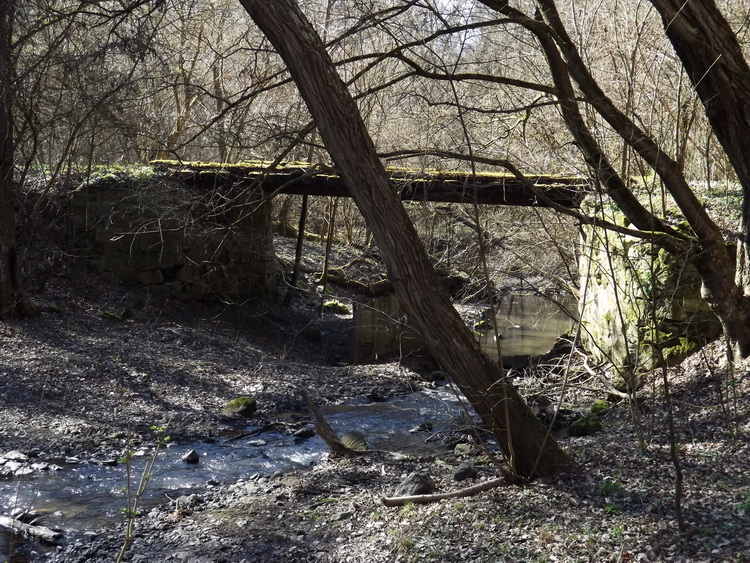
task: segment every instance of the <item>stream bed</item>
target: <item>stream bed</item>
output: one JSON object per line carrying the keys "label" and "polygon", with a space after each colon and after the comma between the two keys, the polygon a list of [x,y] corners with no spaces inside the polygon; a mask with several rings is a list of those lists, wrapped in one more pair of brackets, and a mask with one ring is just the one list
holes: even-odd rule
{"label": "stream bed", "polygon": [[[14,510],[34,510],[39,514],[37,524],[63,533],[63,542],[71,542],[83,536],[97,534],[124,521],[123,510],[127,505],[127,475],[125,464],[68,457],[64,459],[32,458],[9,471],[9,465],[0,465],[0,516],[11,516]],[[278,430],[265,431],[240,425],[233,431],[246,437],[207,440],[187,443],[174,439],[159,454],[141,506],[142,511],[180,496],[289,468],[310,467],[327,454],[327,447],[319,437],[302,439]],[[326,419],[339,435],[357,430],[366,436],[368,447],[417,456],[445,453],[448,447],[439,439],[427,440],[433,434],[413,429],[427,422],[435,432],[449,429],[452,421],[465,412],[449,385],[395,397],[385,402],[358,401],[321,409]],[[565,298],[562,308],[548,299],[534,295],[508,295],[499,300],[496,317],[483,315],[498,331],[503,356],[535,357],[548,351],[560,335],[572,328],[574,320],[566,311],[575,310],[575,301]],[[355,318],[360,345],[366,354],[376,358],[394,346],[402,352],[406,341],[400,324],[393,331],[375,317],[372,326]],[[9,563],[28,562],[32,550],[39,552],[50,548],[0,529],[0,557]],[[151,454],[148,449],[133,457],[131,464],[131,486],[136,488],[142,471]],[[480,341],[485,352],[496,357],[498,349],[494,329],[481,334]],[[189,464],[183,459],[192,449],[199,454],[199,463]]]}
{"label": "stream bed", "polygon": [[[0,514],[8,516],[15,509],[34,510],[40,514],[36,524],[64,533],[64,543],[81,536],[95,534],[124,520],[122,510],[127,504],[125,489],[127,481],[125,464],[110,465],[73,458],[48,460],[32,458],[15,475],[0,475]],[[318,436],[302,440],[276,429],[241,438],[184,443],[175,440],[159,453],[142,505],[143,510],[183,495],[258,475],[266,475],[292,467],[309,467],[327,454],[327,447]],[[337,433],[359,431],[366,435],[369,448],[387,450],[415,456],[447,452],[447,446],[439,439],[429,439],[431,433],[409,430],[428,422],[436,432],[448,428],[454,418],[464,412],[457,397],[448,385],[396,397],[384,402],[358,402],[332,406],[321,410]],[[27,562],[29,550],[43,551],[45,547],[32,540],[9,534],[7,530],[0,530],[0,558],[11,563]],[[131,470],[134,488],[151,453],[146,450],[132,459]],[[187,464],[183,458],[193,449],[201,456],[199,463]],[[38,469],[45,464],[49,464],[49,469]],[[254,428],[246,427],[245,432],[253,432]]]}

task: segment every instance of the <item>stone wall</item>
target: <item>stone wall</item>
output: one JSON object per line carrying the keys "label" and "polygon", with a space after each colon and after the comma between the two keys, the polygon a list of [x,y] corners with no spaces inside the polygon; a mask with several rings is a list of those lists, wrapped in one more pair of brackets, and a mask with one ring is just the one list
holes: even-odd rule
{"label": "stone wall", "polygon": [[175,297],[182,300],[240,302],[251,298],[270,298],[276,290],[277,268],[273,246],[270,203],[227,188],[208,189],[156,174],[145,174],[141,177],[122,173],[103,176],[78,188],[71,198],[74,238],[78,250],[107,279],[127,285],[147,286],[152,294]]}
{"label": "stone wall", "polygon": [[424,341],[416,329],[409,326],[406,311],[395,293],[376,298],[367,303],[355,303],[353,312],[354,334],[354,345],[353,362],[356,364],[373,362],[382,359],[424,353],[425,346]]}
{"label": "stone wall", "polygon": [[[669,363],[680,359],[721,334],[721,325],[701,296],[701,279],[695,267],[655,247],[643,240],[588,226],[583,229],[579,266],[581,277],[579,310],[582,326],[582,341],[594,360],[612,363],[620,371],[629,372],[620,368],[649,369],[660,364],[662,358]],[[607,219],[618,224],[626,224],[622,215],[609,210]]]}

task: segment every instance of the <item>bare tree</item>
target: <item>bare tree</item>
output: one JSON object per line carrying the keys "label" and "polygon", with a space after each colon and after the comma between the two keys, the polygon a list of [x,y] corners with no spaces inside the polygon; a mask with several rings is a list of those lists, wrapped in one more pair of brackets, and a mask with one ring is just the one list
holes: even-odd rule
{"label": "bare tree", "polygon": [[16,247],[16,232],[15,209],[18,196],[14,179],[14,143],[13,110],[15,76],[12,53],[13,26],[15,18],[16,3],[10,0],[0,3],[0,320],[29,316],[35,309],[25,297],[21,283],[21,268]]}
{"label": "bare tree", "polygon": [[242,4],[281,55],[307,104],[327,148],[367,222],[382,253],[398,295],[438,361],[453,377],[498,441],[507,457],[513,473],[523,478],[552,474],[570,465],[571,460],[548,435],[546,430],[534,416],[499,368],[480,351],[478,344],[440,287],[435,273],[414,228],[398,198],[379,159],[354,101],[340,78],[319,37],[293,0],[282,0],[271,3],[255,0],[241,0]]}
{"label": "bare tree", "polygon": [[[537,0],[538,14],[527,15],[502,1],[483,0],[484,4],[508,16],[534,34],[547,58],[560,102],[560,111],[586,162],[609,196],[642,234],[652,234],[655,243],[695,264],[703,280],[704,296],[722,322],[726,336],[738,356],[750,356],[750,299],[743,286],[746,281],[747,240],[749,224],[750,169],[746,161],[750,140],[746,127],[750,101],[746,91],[750,84],[750,72],[735,35],[712,0],[698,4],[690,2],[651,1],[664,17],[665,27],[703,102],[713,129],[728,155],[745,193],[740,239],[740,268],[736,282],[734,263],[722,233],[690,186],[678,161],[668,155],[668,151],[616,106],[595,80],[566,29],[554,0]],[[611,163],[607,154],[594,137],[580,111],[572,80],[581,89],[587,102],[628,144],[641,159],[656,172],[690,226],[692,237],[678,232],[644,206]]]}

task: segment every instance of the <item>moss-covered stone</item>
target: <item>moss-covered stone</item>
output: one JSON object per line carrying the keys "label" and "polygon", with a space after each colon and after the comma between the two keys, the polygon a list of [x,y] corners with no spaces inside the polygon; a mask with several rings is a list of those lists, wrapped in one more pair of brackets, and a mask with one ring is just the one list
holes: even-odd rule
{"label": "moss-covered stone", "polygon": [[109,311],[105,311],[101,313],[102,318],[109,321],[114,322],[121,322],[124,320],[122,316],[116,313]]}
{"label": "moss-covered stone", "polygon": [[700,349],[699,343],[694,339],[679,336],[677,344],[673,346],[664,349],[663,353],[665,360],[669,363],[681,360]]}
{"label": "moss-covered stone", "polygon": [[231,400],[226,403],[222,411],[226,415],[235,415],[245,417],[253,416],[257,409],[257,403],[255,398],[247,396],[243,396]]}
{"label": "moss-covered stone", "polygon": [[568,432],[570,436],[584,436],[591,435],[602,430],[604,425],[596,414],[590,413],[585,415],[581,418],[573,422],[568,428]]}
{"label": "moss-covered stone", "polygon": [[598,415],[607,412],[610,408],[609,403],[605,400],[597,400],[591,405],[590,410],[591,414]]}
{"label": "moss-covered stone", "polygon": [[[580,307],[583,343],[592,357],[601,362],[613,363],[616,372],[631,371],[635,374],[653,369],[663,361],[674,363],[722,333],[720,323],[701,296],[701,277],[695,266],[682,257],[674,256],[646,241],[586,226],[583,233],[580,267],[582,292],[587,297]],[[583,202],[586,213],[600,216],[608,221],[626,225],[622,214],[613,207],[592,202]],[[689,227],[679,224],[678,229],[684,228],[689,235]]]}
{"label": "moss-covered stone", "polygon": [[474,330],[480,332],[489,331],[493,329],[493,325],[488,320],[484,319],[477,322],[473,325]]}
{"label": "moss-covered stone", "polygon": [[347,315],[351,313],[350,308],[338,301],[334,300],[330,300],[323,303],[323,311],[328,313],[344,315]]}

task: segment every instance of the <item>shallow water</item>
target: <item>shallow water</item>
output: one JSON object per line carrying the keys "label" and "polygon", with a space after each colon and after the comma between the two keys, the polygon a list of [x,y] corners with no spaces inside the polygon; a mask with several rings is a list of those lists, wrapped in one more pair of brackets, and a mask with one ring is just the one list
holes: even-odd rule
{"label": "shallow water", "polygon": [[[552,298],[534,293],[517,293],[500,296],[496,304],[496,317],[493,322],[490,311],[485,311],[481,317],[496,327],[501,339],[500,353],[504,358],[525,356],[536,357],[549,352],[559,337],[571,330],[577,317],[577,301],[572,296],[558,295]],[[408,319],[395,294],[377,298],[366,304],[355,305],[354,316],[354,344],[353,359],[355,364],[376,361],[380,358],[406,355],[412,353],[425,353],[424,341],[418,333],[408,325]],[[497,360],[498,354],[494,330],[490,327],[479,329],[479,340],[484,351],[493,358]]]}
{"label": "shallow water", "polygon": [[[258,474],[267,475],[277,470],[294,466],[310,466],[327,453],[327,447],[317,436],[303,441],[275,430],[240,439],[193,443],[173,443],[159,454],[143,503],[145,509],[176,497],[206,488],[206,481],[213,480],[226,484]],[[38,524],[62,531],[67,542],[86,532],[94,532],[123,521],[122,510],[127,504],[124,488],[127,481],[124,465],[110,467],[84,462],[67,464],[59,460],[49,460],[62,466],[58,471],[41,471],[0,481],[0,513],[7,515],[16,507],[33,508],[42,514]],[[353,403],[322,409],[327,420],[339,434],[349,431],[360,431],[366,435],[369,449],[384,449],[411,455],[435,454],[447,449],[440,440],[426,440],[430,435],[424,432],[408,432],[415,426],[429,421],[436,431],[449,425],[452,418],[462,413],[457,397],[445,386],[437,390],[426,390],[394,398],[388,402]],[[46,548],[35,542],[16,537],[11,548],[9,533],[2,531],[0,535],[0,558],[11,563],[28,561],[30,549],[43,553]],[[134,457],[132,464],[135,487],[148,455]],[[187,465],[182,458],[192,449],[200,454],[200,463]]]}
{"label": "shallow water", "polygon": [[[499,298],[496,308],[495,326],[501,338],[500,352],[503,357],[522,356],[536,357],[549,352],[559,337],[573,329],[575,319],[570,317],[577,313],[576,299],[569,296],[556,296],[555,301],[537,294],[509,294]],[[498,355],[494,329],[481,332],[480,343],[485,353],[496,359]],[[490,321],[491,313],[487,310],[483,316]]]}

